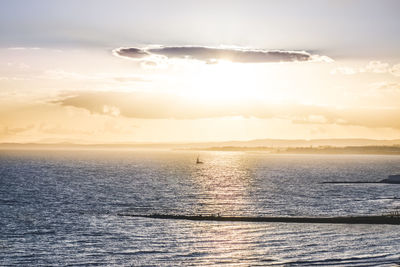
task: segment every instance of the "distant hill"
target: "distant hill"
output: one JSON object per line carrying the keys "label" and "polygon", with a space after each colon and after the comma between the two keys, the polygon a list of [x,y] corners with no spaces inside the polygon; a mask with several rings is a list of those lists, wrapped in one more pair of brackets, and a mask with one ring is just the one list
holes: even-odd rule
{"label": "distant hill", "polygon": [[287,148],[282,149],[275,151],[271,151],[274,153],[279,153],[302,154],[365,154],[388,155],[400,155],[400,146],[396,145],[397,146],[357,146],[337,147],[333,147],[329,146],[325,147],[319,147],[313,148],[309,147]]}
{"label": "distant hill", "polygon": [[207,146],[220,146],[255,147],[291,147],[330,146],[337,147],[360,146],[387,146],[400,145],[400,139],[388,140],[362,139],[315,139],[309,140],[299,139],[295,140],[275,139],[256,139],[258,140],[242,141],[219,142],[207,143],[199,143],[195,145],[200,145],[200,147]]}

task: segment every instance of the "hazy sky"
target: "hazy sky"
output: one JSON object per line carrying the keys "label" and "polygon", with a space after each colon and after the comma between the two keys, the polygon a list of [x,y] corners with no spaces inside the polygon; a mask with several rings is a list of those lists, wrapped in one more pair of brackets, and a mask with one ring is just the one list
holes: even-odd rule
{"label": "hazy sky", "polygon": [[400,2],[395,0],[325,1],[124,1],[85,0],[75,1],[39,0],[35,1],[2,0],[0,6],[0,142],[151,142],[231,140],[265,138],[366,138],[389,139],[400,138]]}

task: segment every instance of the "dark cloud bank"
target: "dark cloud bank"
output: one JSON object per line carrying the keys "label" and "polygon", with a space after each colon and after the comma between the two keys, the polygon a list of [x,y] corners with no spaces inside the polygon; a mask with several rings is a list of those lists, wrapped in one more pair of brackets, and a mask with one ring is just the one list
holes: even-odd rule
{"label": "dark cloud bank", "polygon": [[232,48],[220,48],[201,46],[163,46],[159,47],[150,47],[146,48],[130,47],[122,47],[113,50],[113,54],[120,57],[134,59],[147,59],[152,56],[162,56],[168,58],[195,59],[211,63],[217,60],[226,60],[239,63],[257,63],[280,62],[310,61],[312,60],[323,61],[330,60],[328,57],[313,55],[305,51],[266,50],[258,49]]}

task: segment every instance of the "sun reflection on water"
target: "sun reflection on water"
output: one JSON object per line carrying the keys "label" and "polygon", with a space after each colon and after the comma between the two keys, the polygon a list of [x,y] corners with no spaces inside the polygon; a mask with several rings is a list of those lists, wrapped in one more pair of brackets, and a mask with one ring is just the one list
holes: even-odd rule
{"label": "sun reflection on water", "polygon": [[205,164],[199,164],[194,167],[191,176],[194,186],[198,189],[197,198],[199,210],[199,214],[216,215],[224,216],[233,215],[244,214],[251,201],[249,191],[252,180],[251,172],[246,161],[243,157],[238,157],[237,153],[231,153],[223,152],[223,155],[216,157],[214,155],[206,160]]}

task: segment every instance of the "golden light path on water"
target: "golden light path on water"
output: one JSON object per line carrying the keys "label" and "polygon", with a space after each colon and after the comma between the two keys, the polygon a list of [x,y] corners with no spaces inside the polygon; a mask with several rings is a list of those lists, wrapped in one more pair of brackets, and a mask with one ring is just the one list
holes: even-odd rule
{"label": "golden light path on water", "polygon": [[[214,157],[206,164],[198,164],[192,173],[193,179],[203,196],[197,204],[201,207],[208,207],[201,211],[204,215],[213,214],[220,216],[224,216],[232,214],[245,214],[244,207],[249,205],[249,183],[251,183],[251,174],[243,159],[239,158],[234,154],[230,155],[225,153],[224,157]],[[237,259],[241,258],[244,259],[253,257],[253,250],[252,245],[257,236],[248,232],[253,227],[250,225],[245,225],[217,223],[215,224],[193,224],[193,233],[195,239],[202,240],[207,244],[208,250],[213,252],[214,257],[202,262],[211,264],[216,262],[221,263],[229,263],[226,258]]]}
{"label": "golden light path on water", "polygon": [[206,158],[206,164],[196,164],[191,174],[193,182],[199,191],[198,194],[202,196],[198,201],[198,207],[204,207],[201,213],[224,216],[236,214],[246,214],[245,207],[250,205],[251,198],[249,192],[252,180],[251,171],[245,159],[237,156],[237,153],[224,153],[222,157],[217,155],[221,152],[214,152],[212,157]]}

